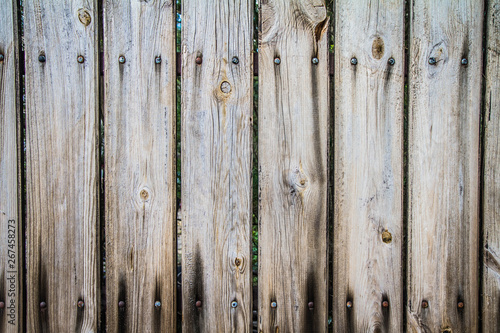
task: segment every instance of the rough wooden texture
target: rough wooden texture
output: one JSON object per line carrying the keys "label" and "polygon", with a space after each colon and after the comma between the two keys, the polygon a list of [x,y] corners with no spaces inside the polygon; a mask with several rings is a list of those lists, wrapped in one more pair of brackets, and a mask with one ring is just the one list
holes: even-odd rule
{"label": "rough wooden texture", "polygon": [[484,151],[483,213],[484,241],[483,257],[484,261],[483,276],[483,287],[482,314],[483,332],[494,332],[500,328],[500,0],[491,0],[487,9],[486,70],[485,110],[484,119],[485,128]]}
{"label": "rough wooden texture", "polygon": [[[26,151],[27,235],[27,332],[97,332],[99,317],[99,307],[98,194],[98,56],[97,1],[74,1],[24,2],[24,18],[26,61]],[[83,64],[76,61],[79,54],[85,57]],[[84,307],[77,307],[78,300],[84,301]],[[41,55],[45,56],[46,62],[38,61]]]}
{"label": "rough wooden texture", "polygon": [[[333,324],[335,332],[403,332],[403,323],[402,244],[402,205],[403,145],[404,59],[404,0],[366,1],[338,0],[336,4],[335,55],[335,90],[334,215]],[[354,57],[357,61],[356,66],[350,62]],[[347,308],[347,302],[352,302],[352,308]]]}
{"label": "rough wooden texture", "polygon": [[[105,95],[105,185],[107,328],[108,332],[173,332],[176,328],[176,287],[175,230],[176,198],[175,156],[175,25],[174,21],[175,1],[109,1],[104,2]],[[118,61],[121,56],[126,60],[123,64]],[[119,302],[124,302],[124,306],[119,308]],[[157,63],[157,57],[161,57],[161,63]],[[160,302],[161,306],[155,306],[155,302]]]}
{"label": "rough wooden texture", "polygon": [[0,310],[0,332],[22,332],[23,313],[22,281],[22,237],[20,182],[20,149],[21,145],[20,136],[20,118],[19,63],[17,25],[17,1],[4,1],[0,7],[0,58],[0,86],[0,236],[0,302],[4,302],[4,308]]}
{"label": "rough wooden texture", "polygon": [[[259,254],[259,332],[325,332],[327,327],[328,290],[327,219],[328,144],[329,116],[329,89],[327,35],[328,21],[325,1],[273,0],[262,2],[260,10],[259,63]],[[316,65],[311,60],[316,57],[319,61]],[[280,58],[280,64],[275,64],[275,58]],[[271,307],[272,302],[276,302],[276,307]]]}
{"label": "rough wooden texture", "polygon": [[[409,200],[408,297],[407,328],[409,332],[476,332],[478,328],[478,262],[479,164],[479,135],[481,91],[483,2],[471,0],[450,0],[435,2],[424,0],[413,0],[410,4],[410,31],[409,108]],[[468,65],[461,64],[463,58],[468,59]],[[428,307],[422,306],[423,301],[427,301]]]}
{"label": "rough wooden texture", "polygon": [[[183,325],[183,332],[250,332],[252,323],[251,276],[252,272],[251,231],[252,91],[252,68],[253,0],[198,1],[183,0],[182,62],[182,171],[183,249],[182,253]],[[233,57],[238,57],[238,64],[232,63]],[[201,301],[201,307],[196,307],[196,301]],[[237,307],[232,307],[232,302],[237,302]],[[203,61],[198,65],[196,58]]]}

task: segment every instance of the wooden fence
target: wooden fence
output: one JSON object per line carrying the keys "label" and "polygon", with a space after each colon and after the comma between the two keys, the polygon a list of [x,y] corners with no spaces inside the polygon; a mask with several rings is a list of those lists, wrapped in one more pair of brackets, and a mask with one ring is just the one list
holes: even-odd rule
{"label": "wooden fence", "polygon": [[[0,332],[252,332],[498,332],[500,328],[500,0],[359,0],[260,0],[182,0],[181,52],[176,52],[180,9],[174,0],[53,0],[0,0]],[[258,216],[258,268],[254,272],[253,227]]]}

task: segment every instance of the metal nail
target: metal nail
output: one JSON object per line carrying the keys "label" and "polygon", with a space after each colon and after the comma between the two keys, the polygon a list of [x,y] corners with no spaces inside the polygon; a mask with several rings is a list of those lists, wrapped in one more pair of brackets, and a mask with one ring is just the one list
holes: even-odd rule
{"label": "metal nail", "polygon": [[468,59],[467,58],[464,58],[461,60],[461,64],[465,66],[468,65]]}
{"label": "metal nail", "polygon": [[154,304],[154,305],[156,308],[160,308],[161,306],[161,302],[160,301],[156,301]]}
{"label": "metal nail", "polygon": [[155,63],[157,64],[161,64],[162,58],[161,60],[161,56],[156,56],[155,59]]}
{"label": "metal nail", "polygon": [[202,305],[202,303],[199,299],[198,302],[197,300],[195,304],[196,306],[196,307],[200,308]]}
{"label": "metal nail", "polygon": [[314,301],[313,303],[312,301],[308,303],[308,307],[309,309],[313,309],[314,307]]}
{"label": "metal nail", "polygon": [[464,308],[464,302],[463,301],[459,301],[457,305],[459,309],[460,307],[460,309]]}
{"label": "metal nail", "polygon": [[77,58],[78,63],[83,63],[84,61],[84,57],[81,55],[80,54]]}
{"label": "metal nail", "polygon": [[352,301],[347,301],[346,305],[348,309],[349,307],[349,309],[352,308],[353,304]]}
{"label": "metal nail", "polygon": [[233,308],[236,308],[238,305],[239,304],[235,301],[234,300],[231,304],[232,309]]}
{"label": "metal nail", "polygon": [[202,57],[198,56],[195,61],[197,62],[195,63],[199,65],[202,64]]}
{"label": "metal nail", "polygon": [[46,302],[42,302],[44,301],[40,302],[40,305],[39,305],[42,310],[46,308],[47,306]]}
{"label": "metal nail", "polygon": [[315,58],[312,58],[312,63],[315,64],[315,65],[319,63],[319,59],[317,57],[313,57]]}
{"label": "metal nail", "polygon": [[238,64],[239,62],[238,56],[237,58],[236,56],[232,58],[232,63],[234,64]]}
{"label": "metal nail", "polygon": [[422,304],[422,308],[428,308],[429,304],[428,301],[424,300],[423,299],[421,306]]}
{"label": "metal nail", "polygon": [[395,59],[391,57],[391,58],[388,59],[388,64],[392,66],[395,64]]}
{"label": "metal nail", "polygon": [[41,54],[41,56],[40,54],[38,58],[39,62],[40,62],[44,63],[46,60],[46,59],[45,55]]}
{"label": "metal nail", "polygon": [[77,304],[77,305],[79,308],[83,308],[84,306],[85,305],[83,300],[79,300]]}
{"label": "metal nail", "polygon": [[126,61],[125,57],[123,55],[118,57],[120,58],[118,59],[120,64],[124,64]]}
{"label": "metal nail", "polygon": [[428,61],[429,64],[431,65],[435,65],[437,62],[435,58],[434,57],[430,57]]}
{"label": "metal nail", "polygon": [[277,56],[274,60],[274,63],[277,65],[279,65],[281,62],[280,58],[278,57]]}
{"label": "metal nail", "polygon": [[272,308],[276,308],[277,306],[277,304],[274,300],[272,303],[271,301],[271,306]]}
{"label": "metal nail", "polygon": [[2,54],[0,54],[0,61],[4,61],[4,55]]}
{"label": "metal nail", "polygon": [[389,302],[386,300],[385,299],[382,303],[382,305],[384,308],[388,308],[389,306]]}
{"label": "metal nail", "polygon": [[119,301],[118,304],[119,308],[124,308],[125,306],[125,302],[123,301]]}
{"label": "metal nail", "polygon": [[350,61],[352,65],[357,65],[358,61],[357,62],[357,58],[353,57]]}
{"label": "metal nail", "polygon": [[0,309],[6,308],[5,307],[5,303],[4,302],[0,302]]}

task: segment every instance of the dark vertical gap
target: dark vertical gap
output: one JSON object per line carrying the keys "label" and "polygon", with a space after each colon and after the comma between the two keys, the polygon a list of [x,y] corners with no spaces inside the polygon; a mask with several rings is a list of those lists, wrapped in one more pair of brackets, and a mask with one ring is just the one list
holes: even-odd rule
{"label": "dark vertical gap", "polygon": [[98,14],[98,57],[97,61],[98,67],[98,79],[99,86],[98,90],[99,96],[99,115],[98,119],[99,133],[99,165],[98,169],[100,182],[98,192],[99,212],[98,216],[99,226],[99,242],[100,252],[99,256],[100,260],[99,264],[100,286],[100,319],[98,322],[98,332],[105,332],[106,324],[106,259],[105,236],[105,189],[104,182],[105,154],[104,108],[104,59],[103,24],[104,20],[103,7],[103,1],[98,1],[98,5],[97,10]]}
{"label": "dark vertical gap", "polygon": [[[23,0],[20,0],[17,4],[17,12],[13,12],[13,19],[17,18],[18,27],[18,64],[18,72],[17,77],[19,78],[17,90],[20,108],[18,112],[17,118],[19,122],[17,126],[19,133],[17,134],[18,144],[18,178],[19,189],[18,197],[20,200],[18,214],[18,220],[19,232],[22,244],[17,248],[21,248],[21,255],[18,260],[22,263],[21,271],[22,281],[20,284],[22,297],[22,304],[18,304],[22,317],[18,320],[26,332],[26,321],[27,288],[26,251],[26,158],[26,114],[25,81],[25,59],[24,36],[24,11]],[[16,5],[13,9],[16,10]]]}
{"label": "dark vertical gap", "polygon": [[[334,138],[335,100],[335,75],[329,75],[330,84],[329,89],[330,93],[329,118],[329,125],[328,160],[329,164],[328,171],[328,204],[327,210],[328,236],[327,243],[328,255],[328,301],[327,299],[328,309],[327,315],[328,321],[328,331],[333,333],[333,263],[334,217],[334,144]],[[327,6],[327,13],[330,18],[328,31],[329,55],[335,53],[335,0],[329,0]],[[329,73],[332,73],[331,68],[334,72],[334,57],[329,57]]]}
{"label": "dark vertical gap", "polygon": [[[176,289],[177,287],[177,331],[182,333],[182,248],[182,244],[181,240],[182,234],[181,198],[181,74],[177,69],[180,68],[180,61],[181,57],[176,57],[176,125],[176,137],[175,141],[176,149],[176,219],[177,237],[176,235],[177,244],[176,248],[177,252],[176,258],[177,272]],[[181,8],[181,0],[176,0],[175,23],[175,37],[176,55],[181,51],[181,27],[182,23]]]}
{"label": "dark vertical gap", "polygon": [[407,274],[408,244],[408,224],[409,218],[408,213],[409,204],[408,200],[409,196],[409,188],[408,184],[409,176],[408,164],[409,150],[408,146],[409,134],[409,118],[409,60],[410,54],[409,50],[410,46],[410,19],[409,15],[410,11],[410,0],[405,1],[404,18],[404,44],[403,48],[404,56],[404,99],[403,146],[403,173],[402,206],[403,210],[402,223],[402,256],[401,260],[402,266],[401,272],[402,276],[402,283],[403,307],[402,311],[403,327],[403,331],[406,331],[407,321],[408,294],[407,285]]}
{"label": "dark vertical gap", "polygon": [[489,0],[484,0],[483,33],[482,47],[483,53],[482,58],[481,103],[480,136],[479,159],[480,157],[479,173],[479,217],[478,226],[479,230],[478,253],[478,277],[479,281],[478,304],[478,312],[479,316],[478,321],[478,333],[484,332],[482,323],[483,319],[483,314],[482,310],[483,306],[483,301],[482,297],[484,288],[483,280],[484,268],[483,262],[484,258],[484,216],[483,212],[484,192],[484,162],[485,157],[484,150],[485,144],[486,116],[486,83],[487,57],[487,46],[488,26],[489,4]]}
{"label": "dark vertical gap", "polygon": [[[252,297],[253,301],[252,310],[252,316],[253,332],[258,332],[258,289],[258,238],[259,190],[258,168],[259,166],[258,153],[258,112],[259,80],[252,69],[253,77],[253,111],[252,164]],[[259,13],[260,7],[259,0],[255,0],[253,18],[253,51],[252,55],[254,67],[258,66],[258,57],[254,57],[253,54],[258,54],[259,38]]]}

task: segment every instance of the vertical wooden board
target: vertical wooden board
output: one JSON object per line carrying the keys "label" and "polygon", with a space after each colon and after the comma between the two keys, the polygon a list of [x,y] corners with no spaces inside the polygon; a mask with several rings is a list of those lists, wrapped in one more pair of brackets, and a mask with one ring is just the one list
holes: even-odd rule
{"label": "vertical wooden board", "polygon": [[483,256],[484,262],[483,277],[482,324],[483,332],[493,332],[500,327],[500,55],[500,0],[493,0],[488,3],[487,13],[486,52],[486,80],[484,125],[485,123],[484,156],[483,210],[484,240]]}
{"label": "vertical wooden board", "polygon": [[183,244],[182,256],[183,320],[183,332],[250,332],[252,323],[251,275],[252,271],[251,241],[252,103],[252,68],[253,0],[198,1],[183,0],[182,19],[182,174]]}
{"label": "vertical wooden board", "polygon": [[337,0],[336,5],[335,54],[335,89],[334,220],[333,311],[334,332],[388,332],[403,331],[403,326],[402,243],[402,236],[403,114],[404,92],[404,0],[368,1]]}
{"label": "vertical wooden board", "polygon": [[171,332],[176,330],[176,299],[175,216],[176,208],[175,143],[175,116],[176,112],[175,95],[175,1],[169,0],[155,1],[117,1],[109,0],[104,3],[105,95],[105,186],[107,332]]}
{"label": "vertical wooden board", "polygon": [[0,332],[22,332],[22,326],[22,255],[22,237],[20,181],[19,170],[20,162],[20,101],[18,37],[17,32],[17,10],[16,1],[6,1],[0,8],[0,236],[0,302],[4,303],[0,311]]}
{"label": "vertical wooden board", "polygon": [[481,93],[483,2],[468,0],[451,0],[436,2],[413,0],[410,4],[410,24],[409,120],[409,221],[408,296],[407,329],[411,332],[476,332],[478,328],[478,273],[479,153],[479,134]]}
{"label": "vertical wooden board", "polygon": [[[323,0],[272,0],[262,2],[260,10],[259,61],[259,258],[259,332],[325,332],[327,327],[328,291],[327,207],[329,104],[328,48],[328,24],[327,9]],[[313,63],[315,57],[319,62]]]}
{"label": "vertical wooden board", "polygon": [[[24,19],[26,70],[26,138],[27,248],[27,331],[32,332],[42,332],[97,331],[100,313],[98,230],[98,74],[98,28],[97,1],[74,1],[24,2]],[[77,306],[79,301],[85,302],[82,307]],[[83,62],[78,62],[79,56],[83,56]]]}

